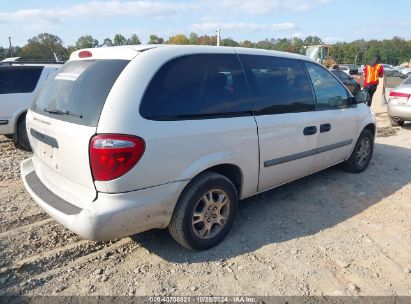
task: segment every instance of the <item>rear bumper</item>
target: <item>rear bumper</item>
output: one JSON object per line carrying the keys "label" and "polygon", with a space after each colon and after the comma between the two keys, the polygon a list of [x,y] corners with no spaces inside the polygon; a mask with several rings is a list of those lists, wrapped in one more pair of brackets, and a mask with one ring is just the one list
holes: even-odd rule
{"label": "rear bumper", "polygon": [[399,105],[395,104],[395,105],[389,103],[387,108],[388,116],[391,117],[397,117],[401,120],[407,121],[411,120],[411,106],[407,105]]}
{"label": "rear bumper", "polygon": [[168,226],[176,203],[181,192],[189,181],[176,182],[145,189],[123,193],[110,194],[106,193],[98,193],[97,199],[88,203],[84,208],[80,208],[60,198],[49,190],[41,181],[37,176],[33,166],[32,160],[28,159],[21,163],[21,171],[22,179],[26,189],[30,194],[39,206],[58,222],[67,228],[85,239],[101,241],[124,237],[137,233],[155,228],[164,228]]}

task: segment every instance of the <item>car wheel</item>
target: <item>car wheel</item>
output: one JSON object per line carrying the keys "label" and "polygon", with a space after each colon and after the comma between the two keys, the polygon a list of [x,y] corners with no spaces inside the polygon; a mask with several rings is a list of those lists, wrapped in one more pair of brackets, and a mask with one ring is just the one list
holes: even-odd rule
{"label": "car wheel", "polygon": [[211,172],[205,172],[192,180],[188,186],[183,192],[177,204],[170,222],[169,229],[171,235],[182,246],[190,250],[206,250],[216,245],[224,239],[233,225],[237,209],[238,201],[238,197],[237,192],[232,182],[225,177],[219,174]]}
{"label": "car wheel", "polygon": [[390,117],[390,122],[391,126],[402,126],[404,125],[404,121],[399,120],[395,120],[391,118]]}
{"label": "car wheel", "polygon": [[343,166],[346,171],[354,173],[358,173],[362,172],[367,168],[372,157],[374,145],[374,136],[372,132],[368,129],[364,129],[360,135],[358,140],[350,157],[347,161],[344,162]]}
{"label": "car wheel", "polygon": [[31,151],[31,147],[29,141],[26,128],[26,119],[25,114],[24,116],[19,118],[17,125],[16,135],[15,142],[16,147],[20,148],[26,151]]}

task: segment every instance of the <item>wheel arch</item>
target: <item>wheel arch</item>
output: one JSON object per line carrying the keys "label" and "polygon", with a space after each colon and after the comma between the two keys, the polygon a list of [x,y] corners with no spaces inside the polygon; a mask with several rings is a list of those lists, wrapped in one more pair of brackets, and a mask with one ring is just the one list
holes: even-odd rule
{"label": "wheel arch", "polygon": [[225,163],[215,164],[201,170],[196,173],[190,178],[190,182],[186,184],[180,194],[180,197],[190,185],[192,180],[206,172],[211,172],[219,174],[225,177],[230,180],[233,184],[237,192],[239,200],[241,197],[243,186],[244,179],[242,170],[238,165],[231,163]]}
{"label": "wheel arch", "polygon": [[237,165],[231,164],[219,164],[221,165],[216,165],[205,170],[200,173],[200,174],[204,172],[213,172],[221,175],[224,176],[231,181],[236,189],[239,198],[241,197],[243,181],[243,175],[241,170]]}
{"label": "wheel arch", "polygon": [[17,128],[20,121],[21,119],[25,118],[28,111],[28,109],[27,108],[18,112],[15,116],[13,128],[13,141],[16,142],[17,140]]}
{"label": "wheel arch", "polygon": [[375,138],[376,134],[376,125],[374,123],[370,123],[364,127],[363,130],[367,129],[368,130],[372,132]]}

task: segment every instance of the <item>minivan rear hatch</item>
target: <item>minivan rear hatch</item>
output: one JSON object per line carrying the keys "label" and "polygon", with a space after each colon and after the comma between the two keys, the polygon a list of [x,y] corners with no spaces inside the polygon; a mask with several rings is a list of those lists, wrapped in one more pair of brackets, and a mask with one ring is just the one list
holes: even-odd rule
{"label": "minivan rear hatch", "polygon": [[38,177],[48,189],[61,198],[81,208],[85,204],[94,200],[96,196],[95,188],[89,160],[89,146],[90,140],[96,132],[98,122],[103,106],[112,87],[118,77],[130,60],[120,59],[93,59],[89,58],[85,60],[73,60],[68,62],[52,75],[39,93],[27,116],[27,122],[30,139],[34,154],[33,161],[34,168]]}

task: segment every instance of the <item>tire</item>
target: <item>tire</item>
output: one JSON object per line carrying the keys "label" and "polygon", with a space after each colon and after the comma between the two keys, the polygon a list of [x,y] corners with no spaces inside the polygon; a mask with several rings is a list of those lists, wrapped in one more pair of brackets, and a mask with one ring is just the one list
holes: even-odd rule
{"label": "tire", "polygon": [[31,151],[31,147],[29,141],[26,126],[26,117],[24,113],[19,119],[17,123],[17,128],[15,136],[16,136],[15,141],[15,146],[26,151]]}
{"label": "tire", "polygon": [[349,159],[343,163],[343,168],[347,171],[353,173],[359,173],[364,171],[368,166],[373,154],[374,142],[374,135],[369,129],[364,129],[360,135],[352,153]]}
{"label": "tire", "polygon": [[390,118],[390,122],[391,126],[402,126],[404,125],[404,121],[398,120],[400,121],[393,120],[395,119]]}
{"label": "tire", "polygon": [[[215,246],[225,238],[232,226],[234,222],[238,204],[238,197],[237,192],[232,182],[224,176],[211,172],[205,172],[192,180],[183,192],[178,201],[169,225],[169,231],[173,238],[182,246],[190,250],[205,250]],[[221,202],[225,202],[222,208]]]}

